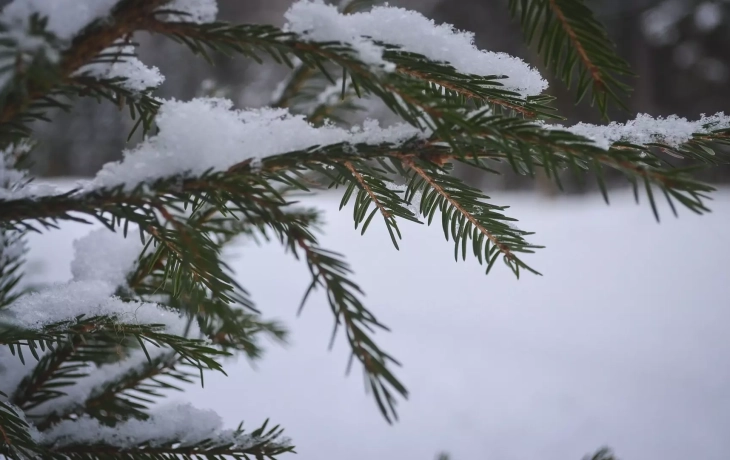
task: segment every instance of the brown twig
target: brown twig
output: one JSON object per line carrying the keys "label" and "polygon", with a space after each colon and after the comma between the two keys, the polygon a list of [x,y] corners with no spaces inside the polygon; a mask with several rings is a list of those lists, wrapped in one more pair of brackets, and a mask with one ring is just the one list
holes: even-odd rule
{"label": "brown twig", "polygon": [[390,213],[382,204],[366,182],[363,177],[354,167],[351,162],[347,161],[343,164],[353,175],[361,186],[370,197],[371,199],[378,208],[385,219],[393,217]]}
{"label": "brown twig", "polygon": [[511,261],[514,257],[509,247],[503,243],[489,231],[470,213],[457,201],[452,198],[450,194],[437,183],[433,179],[429,174],[420,167],[416,165],[412,158],[405,157],[403,161],[405,165],[409,167],[428,183],[430,187],[434,189],[437,193],[443,197],[483,234]]}

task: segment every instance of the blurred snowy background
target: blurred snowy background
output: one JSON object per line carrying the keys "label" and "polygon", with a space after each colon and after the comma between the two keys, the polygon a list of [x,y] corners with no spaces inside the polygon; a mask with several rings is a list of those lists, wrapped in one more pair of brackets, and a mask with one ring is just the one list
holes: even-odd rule
{"label": "blurred snowy background", "polygon": [[[603,445],[612,446],[622,459],[727,459],[730,448],[730,347],[726,326],[730,321],[727,227],[730,222],[730,189],[716,193],[712,216],[697,217],[685,211],[675,220],[665,208],[661,225],[656,224],[647,203],[637,207],[625,190],[614,190],[610,208],[587,186],[569,185],[569,191],[590,193],[558,197],[545,180],[532,181],[506,174],[479,183],[490,190],[497,203],[512,205],[510,215],[519,218],[521,227],[538,232],[533,241],[548,246],[529,261],[546,275],[516,280],[501,266],[486,278],[476,262],[454,264],[451,246],[444,242],[440,229],[405,226],[401,252],[392,249],[386,231],[375,223],[363,238],[353,228],[349,211],[337,212],[337,197],[324,195],[309,203],[327,210],[323,246],[346,253],[368,295],[368,304],[394,332],[378,336],[383,346],[405,364],[400,374],[411,392],[411,399],[401,405],[401,423],[388,427],[364,392],[359,374],[343,378],[347,348],[341,343],[327,353],[332,318],[322,298],[313,299],[298,320],[294,314],[308,282],[306,268],[285,256],[277,245],[257,247],[252,242],[239,242],[229,255],[243,285],[251,290],[260,308],[269,316],[281,317],[292,329],[291,347],[273,347],[255,370],[246,361],[228,366],[229,377],[209,375],[205,389],[193,388],[175,398],[191,398],[197,406],[214,408],[232,425],[243,419],[255,423],[268,417],[286,427],[303,460],[428,459],[444,449],[456,460],[575,460]],[[656,0],[592,1],[619,48],[639,75],[630,104],[632,111],[689,116],[720,111],[730,106],[730,3],[724,1]],[[47,176],[87,176],[120,155],[131,123],[112,106],[86,101],[51,123],[37,126],[42,142],[35,156],[36,173]],[[272,64],[220,59],[214,69],[162,38],[141,36],[143,61],[158,66],[168,78],[158,95],[183,99],[209,93],[212,87],[241,106],[264,106],[287,70]],[[524,47],[518,26],[509,20],[505,0],[390,0],[475,33],[479,47],[519,55],[537,65],[541,61]],[[59,231],[33,236],[29,282],[68,281],[72,241],[89,231],[88,227],[67,224]],[[290,0],[220,0],[222,20],[279,24]],[[571,96],[558,82],[550,82],[563,114],[572,120],[599,121],[588,105],[573,106]],[[726,169],[703,176],[724,184],[730,177]],[[370,115],[387,120],[388,114],[374,106]]]}
{"label": "blurred snowy background", "polygon": [[[548,247],[529,259],[546,276],[516,279],[500,264],[488,277],[474,261],[454,263],[451,245],[444,242],[441,229],[406,225],[400,252],[393,249],[386,231],[375,223],[363,237],[353,229],[349,211],[338,211],[339,196],[325,195],[304,202],[326,211],[325,247],[346,253],[367,296],[367,305],[393,332],[376,336],[380,344],[405,365],[398,373],[412,394],[400,407],[401,422],[387,426],[365,392],[359,373],[344,378],[348,347],[340,340],[327,352],[333,319],[324,298],[315,294],[299,319],[295,312],[309,281],[307,269],[275,244],[260,246],[245,240],[232,245],[227,258],[266,316],[283,320],[291,330],[289,347],[270,346],[263,360],[254,367],[244,360],[226,365],[228,376],[208,374],[203,388],[191,386],[169,397],[216,410],[233,427],[242,419],[256,423],[268,417],[286,427],[303,460],[432,459],[441,449],[450,452],[454,460],[488,459],[503,460],[575,460],[605,444],[614,448],[622,459],[725,460],[730,449],[730,343],[726,328],[730,324],[727,227],[730,222],[730,189],[717,192],[713,215],[699,217],[685,212],[676,220],[663,207],[664,222],[658,226],[647,206],[635,206],[632,194],[616,190],[610,208],[597,195],[550,200],[532,193],[505,192],[499,195],[524,227],[538,232],[534,240]],[[65,224],[60,231],[30,237],[31,282],[68,282],[73,240],[87,234],[89,226]]]}

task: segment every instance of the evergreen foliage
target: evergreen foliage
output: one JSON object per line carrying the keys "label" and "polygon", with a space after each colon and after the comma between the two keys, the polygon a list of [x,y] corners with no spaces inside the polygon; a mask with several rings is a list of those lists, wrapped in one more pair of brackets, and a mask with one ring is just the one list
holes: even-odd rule
{"label": "evergreen foliage", "polygon": [[[506,162],[519,174],[534,176],[540,169],[558,184],[561,170],[595,176],[608,200],[602,176],[608,170],[620,171],[633,186],[638,200],[642,189],[658,219],[655,193],[661,193],[671,203],[704,214],[711,187],[692,178],[693,168],[728,162],[721,146],[730,142],[727,120],[720,116],[677,143],[672,136],[672,120],[655,132],[612,139],[606,148],[577,130],[551,125],[560,118],[547,96],[522,94],[505,86],[507,76],[464,73],[455,66],[372,37],[390,71],[367,62],[358,43],[319,41],[275,26],[171,19],[174,15],[192,17],[190,11],[176,10],[173,0],[116,0],[106,15],[82,26],[69,42],[53,33],[48,17],[34,13],[24,24],[0,23],[0,146],[4,154],[0,192],[0,343],[6,351],[2,380],[13,381],[19,371],[13,359],[29,369],[0,400],[0,453],[6,458],[106,459],[111,458],[271,458],[294,451],[280,428],[264,425],[248,434],[241,428],[222,432],[186,427],[163,434],[164,418],[156,413],[158,400],[185,384],[203,381],[204,371],[223,372],[222,357],[238,354],[259,359],[264,336],[283,342],[287,333],[280,324],[267,320],[221,258],[223,247],[239,236],[276,241],[307,265],[313,281],[303,297],[322,289],[336,321],[333,336],[342,328],[379,410],[388,422],[397,420],[396,402],[409,394],[394,372],[399,363],[375,342],[374,332],[387,329],[363,303],[361,292],[344,257],[321,247],[315,234],[321,224],[316,210],[297,208],[289,196],[329,188],[342,189],[342,207],[351,206],[355,225],[363,233],[380,219],[398,249],[399,222],[440,223],[457,260],[471,252],[488,273],[501,259],[514,274],[539,273],[529,265],[529,255],[539,248],[529,232],[516,228],[507,208],[451,174],[453,165],[460,162],[493,174],[495,162]],[[128,51],[133,34],[140,30],[165,36],[209,60],[216,52],[261,61],[265,56],[293,69],[271,104],[302,116],[319,128],[344,123],[363,97],[378,98],[414,130],[406,139],[331,143],[265,155],[241,150],[238,163],[225,168],[211,166],[204,174],[173,174],[112,186],[97,182],[63,193],[37,191],[18,167],[29,149],[32,122],[47,120],[51,109],[68,110],[75,99],[89,97],[128,109],[137,129],[152,137],[159,133],[155,121],[165,102],[153,96],[154,87],[139,90],[130,85],[133,75],[98,74],[97,68],[133,62],[136,56]],[[139,259],[105,295],[121,305],[159,310],[162,322],[138,322],[124,313],[90,308],[56,320],[23,321],[23,308],[41,308],[39,297],[21,290],[25,233],[51,231],[64,221],[97,222],[121,237],[140,239]],[[588,92],[604,116],[610,101],[620,106],[630,87],[622,78],[631,74],[582,0],[511,0],[510,8],[548,64],[569,86],[575,80],[579,100]],[[374,2],[356,0],[342,3],[342,14],[366,13]],[[106,279],[78,279],[69,286],[82,294],[85,281],[104,288]],[[681,157],[687,167],[674,168],[666,156]],[[75,429],[99,434],[96,439],[73,435]],[[603,449],[590,458],[611,459],[611,453]],[[90,381],[95,384],[84,394],[76,391]],[[147,438],[138,434],[143,429],[160,436]],[[186,324],[179,331],[167,316]],[[81,399],[61,404],[63,399],[79,394]],[[110,436],[112,427],[129,438]],[[115,263],[100,256],[99,267]]]}

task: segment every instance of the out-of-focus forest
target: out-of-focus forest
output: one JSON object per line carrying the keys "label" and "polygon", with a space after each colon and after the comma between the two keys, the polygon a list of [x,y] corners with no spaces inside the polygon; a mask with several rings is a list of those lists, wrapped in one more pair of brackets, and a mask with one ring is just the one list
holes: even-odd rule
{"label": "out-of-focus forest", "polygon": [[[623,121],[637,113],[649,113],[653,115],[677,115],[695,118],[702,113],[714,113],[730,107],[730,0],[588,0],[616,43],[619,54],[629,61],[638,77],[630,81],[635,90],[628,102],[631,113],[613,111],[612,120]],[[162,37],[142,35],[136,37],[143,61],[160,69],[167,79],[157,93],[160,97],[184,99],[204,95],[221,95],[232,99],[241,107],[254,107],[268,104],[279,82],[286,77],[288,69],[271,62],[261,65],[248,59],[215,57],[216,65],[211,66],[182,47]],[[71,113],[57,113],[52,122],[35,125],[40,141],[34,155],[35,173],[45,176],[90,176],[105,163],[119,158],[123,149],[136,141],[126,141],[133,123],[126,112],[121,112],[108,103],[100,104],[93,100],[78,101]],[[541,59],[524,44],[519,25],[509,17],[506,0],[390,0],[390,4],[418,10],[439,22],[446,22],[475,33],[477,45],[481,48],[519,56],[542,69]],[[293,0],[219,0],[220,10],[219,19],[234,22],[283,24],[283,14]],[[550,93],[557,97],[556,105],[569,122],[600,122],[597,112],[585,102],[575,106],[573,94],[554,78],[550,78]],[[466,170],[460,173],[485,188],[537,188],[547,193],[556,192],[550,182],[540,178],[536,181],[516,176],[504,167],[505,175],[488,177]],[[385,123],[393,120],[386,110],[373,103],[365,103],[369,110],[361,116],[377,117]],[[716,182],[730,180],[730,168],[702,172],[702,179]],[[589,190],[595,187],[566,174],[566,191],[573,192]],[[551,73],[543,69],[547,79]]]}

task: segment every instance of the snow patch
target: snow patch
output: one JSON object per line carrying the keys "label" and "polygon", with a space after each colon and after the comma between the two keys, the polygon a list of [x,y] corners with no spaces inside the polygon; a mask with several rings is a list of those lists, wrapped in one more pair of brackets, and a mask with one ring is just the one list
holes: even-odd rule
{"label": "snow patch", "polygon": [[130,226],[126,239],[121,231],[113,232],[105,227],[93,231],[84,237],[74,241],[73,245],[75,255],[71,265],[71,271],[76,281],[101,281],[113,286],[121,286],[126,284],[126,277],[135,267],[144,246],[140,240],[136,226]]}
{"label": "snow patch", "polygon": [[124,78],[124,81],[121,82],[121,86],[133,92],[140,93],[158,87],[166,80],[157,67],[148,67],[137,58],[131,55],[135,53],[135,48],[132,46],[125,46],[121,48],[117,47],[106,49],[104,53],[111,54],[118,53],[120,57],[112,62],[104,62],[92,63],[84,66],[74,73],[73,76],[85,76],[97,79],[103,79],[107,80],[111,79]]}
{"label": "snow patch", "polygon": [[48,18],[47,30],[62,40],[70,42],[82,30],[96,20],[109,16],[112,10],[120,0],[15,0],[4,8],[0,14],[0,22],[12,29],[26,31],[30,23],[30,17],[35,14],[41,17]]}
{"label": "snow patch", "polygon": [[77,317],[112,316],[120,323],[145,325],[158,324],[164,325],[166,333],[181,336],[185,335],[188,320],[175,312],[163,309],[153,303],[131,301],[127,302],[111,295],[117,286],[101,281],[73,281],[69,283],[56,285],[39,292],[24,295],[7,307],[0,311],[0,324],[32,330],[40,330],[51,324],[66,321],[74,321]]}
{"label": "snow patch", "polygon": [[700,119],[695,121],[689,121],[685,118],[674,115],[665,118],[661,117],[655,118],[647,114],[639,114],[636,118],[625,123],[612,122],[608,125],[597,125],[581,123],[568,127],[560,125],[545,125],[546,128],[565,130],[577,135],[583,136],[591,140],[601,148],[608,150],[615,142],[625,142],[640,145],[660,142],[676,148],[691,139],[693,133],[709,133],[713,131],[730,127],[730,117],[721,112],[711,116],[702,115]]}
{"label": "snow patch", "polygon": [[391,6],[378,6],[369,11],[350,14],[341,14],[336,6],[326,4],[320,0],[300,0],[292,5],[285,15],[286,21],[285,30],[296,33],[314,41],[337,41],[351,44],[364,62],[387,71],[395,71],[395,65],[383,59],[383,48],[378,42],[401,47],[405,51],[421,54],[434,61],[448,62],[461,73],[485,76],[494,75],[503,75],[508,78],[500,82],[508,89],[526,95],[538,95],[547,88],[547,83],[537,71],[520,59],[504,53],[497,53],[480,50],[474,45],[474,33],[456,30],[451,24],[438,24],[417,12]]}
{"label": "snow patch", "polygon": [[216,98],[200,98],[185,102],[173,100],[164,102],[156,120],[161,133],[147,139],[135,148],[124,152],[123,161],[106,164],[88,187],[112,187],[124,184],[130,189],[143,182],[179,175],[200,175],[209,170],[223,171],[240,162],[298,150],[346,142],[352,144],[400,143],[424,133],[409,125],[401,124],[381,129],[377,121],[366,121],[363,126],[348,130],[329,125],[317,127],[311,124],[301,115],[292,115],[285,109],[262,109],[234,110],[232,101]]}

